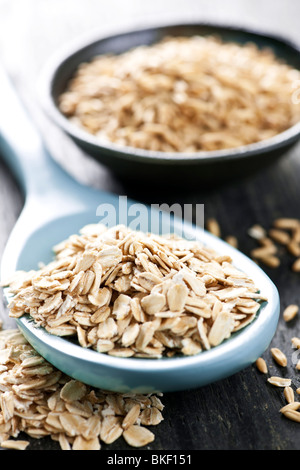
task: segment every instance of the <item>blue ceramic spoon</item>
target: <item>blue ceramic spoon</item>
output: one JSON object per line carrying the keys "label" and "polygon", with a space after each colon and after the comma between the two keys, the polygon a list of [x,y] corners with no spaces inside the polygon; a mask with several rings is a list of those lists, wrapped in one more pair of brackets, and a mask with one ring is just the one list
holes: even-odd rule
{"label": "blue ceramic spoon", "polygon": [[[235,266],[245,272],[255,281],[261,292],[269,300],[262,305],[256,319],[250,324],[217,347],[194,356],[157,359],[119,358],[106,355],[82,347],[63,338],[51,335],[42,328],[36,327],[31,319],[24,316],[17,320],[17,324],[27,339],[37,351],[56,367],[74,378],[96,387],[114,391],[147,393],[157,391],[165,392],[196,388],[231,375],[252,364],[268,347],[276,330],[279,313],[279,298],[277,290],[266,274],[253,262],[237,250],[202,229],[186,223],[185,232],[221,253],[231,256]],[[105,203],[112,204],[118,211],[119,205],[119,196],[100,191],[84,186],[72,179],[50,156],[45,149],[40,137],[22,106],[10,82],[4,72],[0,70],[0,153],[15,174],[25,194],[25,202],[23,210],[10,236],[3,255],[1,267],[1,279],[7,278],[17,270],[37,269],[39,262],[49,262],[52,257],[52,247],[80,229],[84,225],[98,222],[96,212],[98,206]],[[181,226],[182,221],[175,218],[174,229]]]}

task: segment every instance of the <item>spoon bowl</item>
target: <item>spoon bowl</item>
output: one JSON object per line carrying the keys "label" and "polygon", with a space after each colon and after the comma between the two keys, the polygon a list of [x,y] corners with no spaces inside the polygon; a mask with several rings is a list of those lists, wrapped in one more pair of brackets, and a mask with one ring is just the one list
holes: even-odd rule
{"label": "spoon bowl", "polygon": [[[112,391],[141,393],[166,392],[196,388],[216,381],[233,374],[251,365],[268,347],[276,330],[279,313],[279,296],[276,288],[270,279],[253,261],[220,239],[188,222],[184,222],[184,230],[189,238],[193,238],[223,254],[230,255],[235,266],[245,272],[253,279],[263,295],[269,300],[262,305],[254,321],[218,346],[195,356],[156,359],[124,358],[114,357],[81,347],[74,341],[49,334],[45,329],[38,327],[30,317],[25,315],[15,321],[31,345],[50,363],[73,378],[93,386]],[[73,179],[54,161],[45,149],[39,136],[21,104],[4,72],[0,70],[0,100],[1,104],[0,125],[0,152],[19,180],[25,195],[25,205],[8,241],[2,258],[1,269],[1,280],[8,278],[17,270],[37,269],[40,262],[47,263],[52,260],[52,247],[72,234],[77,233],[83,225],[100,222],[96,209],[102,204],[111,204],[117,212],[119,208],[119,196],[103,192],[82,185]],[[161,232],[170,231],[170,215],[162,212]],[[172,221],[172,229],[176,233],[182,232],[182,220],[175,217]],[[6,288],[4,292],[8,303],[11,297]],[[146,206],[148,216],[153,208]],[[128,200],[128,207],[137,202]]]}

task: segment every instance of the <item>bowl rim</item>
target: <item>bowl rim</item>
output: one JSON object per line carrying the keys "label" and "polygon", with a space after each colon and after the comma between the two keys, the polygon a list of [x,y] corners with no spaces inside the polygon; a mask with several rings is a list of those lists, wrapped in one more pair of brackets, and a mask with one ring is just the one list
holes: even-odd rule
{"label": "bowl rim", "polygon": [[176,22],[148,24],[144,27],[111,28],[102,34],[98,31],[84,35],[68,43],[50,57],[40,72],[37,85],[38,93],[42,107],[49,118],[73,139],[83,145],[114,154],[121,158],[147,163],[153,162],[167,164],[206,163],[225,159],[232,160],[243,158],[279,149],[299,139],[300,135],[300,121],[284,131],[268,139],[250,144],[229,149],[224,149],[213,151],[186,152],[166,152],[149,150],[116,144],[107,140],[103,140],[96,137],[72,123],[59,110],[55,102],[52,91],[57,74],[60,68],[66,61],[80,53],[83,49],[88,49],[97,43],[114,37],[159,29],[181,27],[205,27],[229,31],[235,33],[243,33],[278,42],[291,49],[300,55],[300,45],[276,33],[267,33],[253,28],[210,22],[189,21],[185,23]]}

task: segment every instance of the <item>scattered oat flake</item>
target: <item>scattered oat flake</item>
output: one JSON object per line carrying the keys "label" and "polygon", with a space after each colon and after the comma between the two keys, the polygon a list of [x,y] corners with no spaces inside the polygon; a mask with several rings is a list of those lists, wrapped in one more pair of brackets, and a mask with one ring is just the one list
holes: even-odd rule
{"label": "scattered oat flake", "polygon": [[104,418],[102,422],[101,428],[100,435],[101,440],[107,444],[111,444],[112,443],[116,440],[123,434],[123,430],[120,417],[114,416],[109,415]]}
{"label": "scattered oat flake", "polygon": [[[295,401],[294,398],[294,392],[292,388],[293,387],[288,386],[284,388],[284,395],[288,403],[293,403]],[[299,405],[300,407],[300,404]]]}
{"label": "scattered oat flake", "polygon": [[291,386],[291,379],[274,376],[272,376],[267,379],[269,383],[275,386],[280,387],[284,387]]}
{"label": "scattered oat flake", "polygon": [[286,367],[287,365],[287,359],[285,354],[278,348],[271,348],[270,351],[274,360],[278,363],[277,364],[283,367]]}
{"label": "scattered oat flake", "polygon": [[291,339],[292,345],[292,346],[298,349],[300,349],[300,338],[296,337],[294,337]]}
{"label": "scattered oat flake", "polygon": [[238,248],[238,241],[237,237],[236,237],[232,235],[228,235],[225,239],[226,242],[235,248]]}
{"label": "scattered oat flake", "polygon": [[1,447],[3,448],[17,450],[24,450],[28,447],[29,443],[29,441],[18,440],[14,440],[10,439],[11,440],[2,441],[1,443]]}
{"label": "scattered oat flake", "polygon": [[150,443],[154,440],[154,435],[151,431],[144,427],[136,425],[132,425],[122,433],[125,440],[130,446],[135,447],[142,447]]}
{"label": "scattered oat flake", "polygon": [[299,309],[299,306],[294,304],[291,304],[284,309],[283,313],[283,317],[286,322],[288,322],[295,318],[295,317],[298,313]]}
{"label": "scattered oat flake", "polygon": [[268,368],[266,362],[263,358],[262,359],[261,357],[256,360],[256,366],[259,371],[264,374],[267,374],[268,372]]}
{"label": "scattered oat flake", "polygon": [[297,411],[291,409],[284,412],[283,415],[290,420],[300,423],[300,413]]}
{"label": "scattered oat flake", "polygon": [[298,258],[293,262],[292,266],[292,270],[295,272],[300,272],[300,258]]}
{"label": "scattered oat flake", "polygon": [[268,233],[269,237],[279,244],[286,245],[290,242],[291,239],[289,233],[285,232],[284,230],[276,229],[270,229]]}
{"label": "scattered oat flake", "polygon": [[131,426],[135,424],[140,414],[141,408],[139,403],[137,403],[129,410],[122,423],[122,426],[125,430]]}
{"label": "scattered oat flake", "polygon": [[279,257],[270,255],[272,256],[265,256],[260,257],[259,261],[269,268],[277,268],[281,263]]}
{"label": "scattered oat flake", "polygon": [[248,232],[249,236],[257,240],[264,239],[262,238],[266,237],[266,231],[261,225],[257,224],[254,225],[248,229]]}
{"label": "scattered oat flake", "polygon": [[218,222],[215,218],[211,218],[209,219],[208,219],[206,224],[207,228],[207,230],[217,237],[221,237],[221,231],[220,226]]}
{"label": "scattered oat flake", "polygon": [[79,435],[78,437],[77,435],[73,443],[72,448],[74,450],[83,450],[87,451],[96,450],[100,450],[101,446],[100,442],[98,437],[93,438],[88,440]]}
{"label": "scattered oat flake", "polygon": [[273,222],[273,226],[277,228],[284,229],[294,229],[298,228],[300,224],[300,220],[295,218],[286,218],[282,217],[277,219]]}
{"label": "scattered oat flake", "polygon": [[290,403],[289,403],[281,408],[280,411],[281,413],[285,413],[285,412],[293,410],[294,411],[298,410],[300,406],[300,402],[296,402],[294,401]]}
{"label": "scattered oat flake", "polygon": [[300,256],[300,246],[299,241],[296,241],[292,239],[287,245],[287,249],[289,252],[291,254],[297,258]]}
{"label": "scattered oat flake", "polygon": [[277,247],[274,245],[266,245],[268,246],[264,246],[256,248],[251,251],[251,256],[254,258],[259,259],[265,259],[277,253]]}

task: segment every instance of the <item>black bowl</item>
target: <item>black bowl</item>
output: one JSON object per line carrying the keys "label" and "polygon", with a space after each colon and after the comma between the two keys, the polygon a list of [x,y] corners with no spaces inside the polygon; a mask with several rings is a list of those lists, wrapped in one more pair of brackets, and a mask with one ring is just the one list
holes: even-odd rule
{"label": "black bowl", "polygon": [[110,53],[118,54],[140,45],[149,45],[159,41],[166,36],[218,35],[221,39],[242,44],[253,41],[258,47],[270,47],[276,56],[295,68],[300,70],[300,50],[298,46],[280,37],[234,27],[198,23],[196,24],[167,25],[132,31],[128,31],[102,37],[71,46],[48,62],[41,76],[40,84],[41,100],[44,109],[54,122],[70,136],[78,146],[124,180],[155,183],[185,185],[223,181],[251,174],[275,161],[298,141],[300,134],[300,122],[287,130],[267,140],[234,149],[192,153],[175,153],[151,151],[117,145],[106,141],[102,142],[94,136],[71,123],[60,111],[57,105],[59,96],[66,88],[69,80],[82,62],[87,62],[96,55]]}

